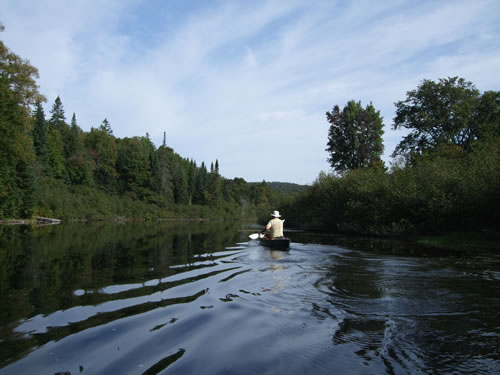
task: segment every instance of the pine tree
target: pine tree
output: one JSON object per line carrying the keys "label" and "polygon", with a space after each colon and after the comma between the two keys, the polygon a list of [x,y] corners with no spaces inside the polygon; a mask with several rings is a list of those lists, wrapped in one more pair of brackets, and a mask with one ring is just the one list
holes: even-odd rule
{"label": "pine tree", "polygon": [[44,111],[40,101],[37,101],[35,108],[34,114],[35,122],[33,133],[33,138],[36,154],[39,160],[47,160],[47,145],[48,141],[47,128]]}
{"label": "pine tree", "polygon": [[52,126],[59,127],[60,127],[65,124],[65,114],[62,102],[59,96],[57,96],[51,110],[51,119],[50,117],[49,122]]}
{"label": "pine tree", "polygon": [[99,128],[99,130],[101,130],[105,132],[107,134],[111,136],[113,134],[109,121],[105,118]]}
{"label": "pine tree", "polygon": [[75,113],[73,113],[71,122],[71,126],[69,130],[64,133],[66,133],[65,137],[65,150],[68,158],[82,154],[83,150],[83,143],[81,137],[82,131],[78,126]]}
{"label": "pine tree", "polygon": [[188,183],[185,171],[181,163],[176,163],[173,167],[173,178],[174,194],[175,202],[178,204],[189,204]]}
{"label": "pine tree", "polygon": [[77,124],[76,117],[75,113],[73,113],[71,122],[71,126],[72,128],[76,128],[78,126]]}
{"label": "pine tree", "polygon": [[215,174],[219,176],[220,175],[219,170],[219,163],[217,159],[216,158],[215,167]]}
{"label": "pine tree", "polygon": [[202,204],[202,205],[206,203],[206,197],[208,182],[208,172],[204,162],[202,162],[197,174],[196,178],[195,187],[193,194],[193,203],[198,204]]}

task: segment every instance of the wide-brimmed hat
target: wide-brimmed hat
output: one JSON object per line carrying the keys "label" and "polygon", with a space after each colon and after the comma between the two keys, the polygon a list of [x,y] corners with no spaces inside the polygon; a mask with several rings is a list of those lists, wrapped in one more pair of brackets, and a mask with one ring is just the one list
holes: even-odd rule
{"label": "wide-brimmed hat", "polygon": [[271,216],[276,217],[281,217],[280,213],[278,213],[280,212],[275,210],[271,215]]}

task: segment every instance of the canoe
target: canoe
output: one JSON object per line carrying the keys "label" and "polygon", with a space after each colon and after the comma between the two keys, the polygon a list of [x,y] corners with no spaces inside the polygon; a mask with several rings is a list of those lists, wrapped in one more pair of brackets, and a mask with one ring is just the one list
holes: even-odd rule
{"label": "canoe", "polygon": [[267,239],[264,238],[259,238],[259,240],[260,244],[266,247],[279,250],[289,250],[289,248],[291,240],[288,238]]}

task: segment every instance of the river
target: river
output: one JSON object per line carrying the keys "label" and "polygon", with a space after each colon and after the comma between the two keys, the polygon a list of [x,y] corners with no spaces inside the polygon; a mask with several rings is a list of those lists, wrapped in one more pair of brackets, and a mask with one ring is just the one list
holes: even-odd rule
{"label": "river", "polygon": [[312,235],[299,232],[288,233],[292,239],[290,251],[271,251],[248,239],[255,227],[238,223],[183,222],[115,223],[67,224],[43,227],[0,226],[0,335],[0,374],[358,374],[500,374],[500,254],[455,254],[417,248],[410,244]]}

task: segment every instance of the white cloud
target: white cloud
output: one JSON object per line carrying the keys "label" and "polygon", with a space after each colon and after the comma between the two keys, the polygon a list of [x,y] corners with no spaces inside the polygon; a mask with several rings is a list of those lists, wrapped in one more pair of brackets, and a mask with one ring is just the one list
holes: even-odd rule
{"label": "white cloud", "polygon": [[473,81],[480,90],[498,89],[500,82],[497,72],[500,60],[499,31],[496,18],[500,8],[496,1],[427,1],[419,2],[399,0],[379,2],[365,1],[340,2],[320,1],[261,1],[243,2],[223,1],[207,3],[172,3],[160,1],[91,1],[81,2],[9,0],[0,3],[0,16],[7,29],[1,35],[7,46],[39,68],[41,91],[49,97],[49,105],[60,94],[68,116],[75,111],[80,125],[85,129],[99,125],[105,116],[110,120],[115,135],[119,137],[150,134],[157,145],[162,142],[163,132],[167,131],[167,143],[183,156],[208,163],[218,158],[222,173],[227,177],[242,177],[250,181],[279,180],[303,183],[311,183],[320,171],[328,168],[325,149],[328,126],[324,116],[336,103],[342,107],[350,99],[361,100],[364,105],[371,101],[384,117],[386,160],[402,136],[391,129],[395,101],[403,100],[407,91],[415,88],[421,80],[457,75]]}

